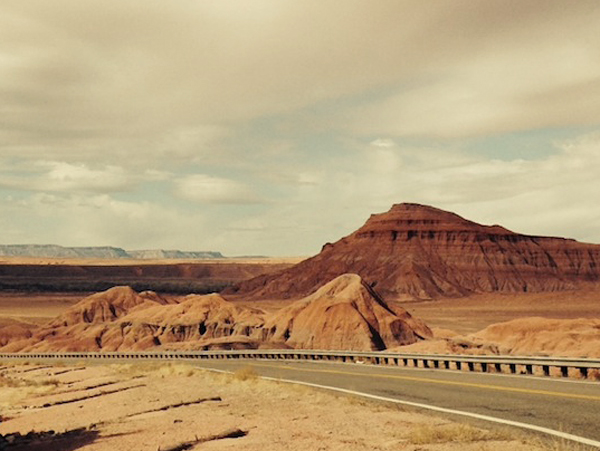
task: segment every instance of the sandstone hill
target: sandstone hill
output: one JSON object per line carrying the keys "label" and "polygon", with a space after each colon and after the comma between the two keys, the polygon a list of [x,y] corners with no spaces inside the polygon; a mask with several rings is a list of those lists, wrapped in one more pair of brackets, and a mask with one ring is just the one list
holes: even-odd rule
{"label": "sandstone hill", "polygon": [[404,203],[395,205],[386,213],[372,215],[360,229],[336,242],[325,244],[319,254],[294,266],[276,273],[256,277],[225,290],[225,294],[238,294],[251,299],[293,299],[305,296],[328,281],[344,273],[356,273],[387,299],[429,299],[441,297],[457,297],[480,292],[533,292],[567,290],[576,287],[580,282],[600,280],[600,245],[581,243],[570,239],[524,235],[512,232],[498,225],[488,226],[475,223],[450,212],[418,204]]}
{"label": "sandstone hill", "polygon": [[159,346],[163,349],[231,349],[268,347],[363,350],[380,350],[388,347],[409,344],[431,336],[431,332],[427,326],[402,309],[388,307],[377,294],[356,275],[345,274],[330,282],[310,296],[273,314],[267,314],[261,310],[240,306],[226,300],[217,294],[185,296],[179,303],[171,303],[152,292],[138,293],[128,287],[118,287],[85,298],[49,323],[30,333],[19,332],[9,343],[5,337],[0,345],[3,351],[91,351],[146,350]]}
{"label": "sandstone hill", "polygon": [[135,308],[143,308],[154,304],[161,305],[167,304],[168,301],[155,293],[150,291],[139,293],[139,294],[129,287],[115,287],[103,292],[94,294],[84,299],[50,322],[50,326],[68,326],[83,323],[89,323],[93,324],[109,322],[123,316]]}
{"label": "sandstone hill", "polygon": [[382,350],[392,346],[411,344],[421,339],[432,337],[431,330],[421,321],[414,318],[405,310],[397,307],[393,310],[356,274],[346,274],[338,277],[309,296],[281,309],[268,319],[265,326],[268,332],[267,340],[280,341],[294,348],[352,350]]}

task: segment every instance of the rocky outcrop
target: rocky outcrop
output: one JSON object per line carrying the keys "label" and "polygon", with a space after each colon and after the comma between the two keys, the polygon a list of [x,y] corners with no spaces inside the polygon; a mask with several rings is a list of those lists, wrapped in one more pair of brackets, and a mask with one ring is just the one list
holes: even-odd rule
{"label": "rocky outcrop", "polygon": [[139,294],[129,287],[115,287],[103,292],[94,294],[82,300],[70,308],[64,313],[53,320],[48,326],[52,327],[69,326],[82,323],[96,324],[110,322],[126,314],[133,309],[141,307],[148,307],[154,305],[163,305],[168,303],[165,299],[153,292],[143,292]]}
{"label": "rocky outcrop", "polygon": [[491,325],[479,332],[471,336],[476,342],[491,343],[499,347],[501,353],[519,355],[551,355],[556,356],[596,358],[600,357],[600,319],[589,319],[585,318],[573,319],[556,319],[537,317],[527,317]]}
{"label": "rocky outcrop", "polygon": [[255,309],[237,306],[227,301],[217,294],[209,295],[191,295],[184,298],[181,303],[167,306],[156,306],[134,312],[122,318],[119,322],[122,334],[126,336],[130,328],[142,326],[150,332],[155,345],[162,345],[172,343],[193,341],[198,342],[205,342],[209,340],[234,336],[242,336],[252,338],[260,337],[264,320],[262,311]]}
{"label": "rocky outcrop", "polygon": [[301,298],[328,281],[344,273],[356,273],[385,297],[391,299],[426,299],[444,297],[456,297],[479,292],[533,292],[567,290],[582,282],[600,280],[600,245],[580,243],[570,239],[522,235],[508,230],[498,225],[486,226],[467,220],[453,213],[424,205],[405,203],[393,206],[388,212],[371,216],[365,225],[350,235],[332,244],[327,243],[319,254],[283,271],[250,279],[224,291],[227,295],[236,293],[252,299],[276,299]]}
{"label": "rocky outcrop", "polygon": [[422,321],[412,318],[410,314],[401,308],[391,309],[357,274],[345,274],[328,283],[313,294],[282,309],[266,321],[267,341],[283,342],[293,348],[349,350],[382,350],[389,347],[411,344],[421,339],[431,337],[431,331]]}
{"label": "rocky outcrop", "polygon": [[310,296],[270,315],[261,310],[240,306],[226,300],[218,294],[187,296],[178,303],[170,303],[154,293],[138,293],[127,287],[118,287],[86,298],[46,325],[28,335],[19,331],[20,335],[2,348],[4,352],[61,351],[105,351],[144,350],[160,346],[164,349],[243,349],[263,347],[363,350],[380,350],[388,347],[409,344],[431,336],[431,330],[400,307],[388,307],[379,296],[356,275],[346,273],[327,284]]}

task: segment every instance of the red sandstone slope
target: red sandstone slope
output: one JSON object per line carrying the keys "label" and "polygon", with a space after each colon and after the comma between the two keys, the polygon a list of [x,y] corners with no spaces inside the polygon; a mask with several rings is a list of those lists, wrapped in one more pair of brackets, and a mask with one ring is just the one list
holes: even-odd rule
{"label": "red sandstone slope", "polygon": [[103,292],[93,294],[69,308],[66,312],[54,319],[49,326],[66,326],[81,323],[101,323],[114,320],[126,314],[131,310],[139,306],[163,305],[168,303],[165,299],[153,292],[147,291],[139,294],[131,288],[126,286],[121,286],[112,288]]}
{"label": "red sandstone slope", "polygon": [[421,299],[462,296],[474,292],[494,292],[553,291],[571,289],[582,281],[600,281],[600,245],[580,243],[569,239],[520,235],[499,226],[485,226],[465,219],[453,213],[422,205],[406,203],[394,205],[387,213],[372,215],[360,229],[335,243],[325,245],[319,254],[283,271],[250,279],[223,293],[240,293],[244,298],[263,299],[299,298],[305,296],[324,283],[344,273],[357,273],[386,298]]}
{"label": "red sandstone slope", "polygon": [[384,303],[382,299],[355,274],[344,274],[322,287],[311,295],[280,310],[267,320],[265,328],[269,333],[268,340],[281,341],[294,348],[349,350],[382,350],[392,346],[407,345],[432,336],[430,329],[421,321],[414,318],[403,309],[397,308],[394,312]]}

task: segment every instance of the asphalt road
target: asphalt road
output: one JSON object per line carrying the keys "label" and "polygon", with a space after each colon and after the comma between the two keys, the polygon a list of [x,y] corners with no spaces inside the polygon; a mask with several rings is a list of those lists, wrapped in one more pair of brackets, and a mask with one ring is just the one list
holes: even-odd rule
{"label": "asphalt road", "polygon": [[378,366],[314,362],[250,361],[211,360],[194,362],[201,367],[232,371],[244,367],[252,367],[262,376],[305,382],[350,390],[406,401],[478,414],[547,428],[600,442],[600,383],[530,377],[419,369],[389,368]]}

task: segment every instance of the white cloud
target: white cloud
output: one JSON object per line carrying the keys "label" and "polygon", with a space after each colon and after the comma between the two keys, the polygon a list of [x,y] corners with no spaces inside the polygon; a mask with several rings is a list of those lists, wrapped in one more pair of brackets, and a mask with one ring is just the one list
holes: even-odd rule
{"label": "white cloud", "polygon": [[75,164],[58,161],[38,161],[30,165],[21,161],[16,163],[2,165],[0,186],[28,191],[87,193],[101,193],[129,191],[142,181],[166,179],[169,175],[165,172],[149,170],[140,173],[135,173],[127,170],[120,166],[110,165],[94,168],[84,164]]}
{"label": "white cloud", "polygon": [[[120,200],[106,194],[94,195],[36,193],[21,199],[0,198],[0,206],[3,212],[16,218],[4,232],[4,242],[21,243],[47,243],[76,246],[103,245],[112,245],[129,249],[142,248],[155,248],[206,249],[210,248],[210,241],[202,231],[206,225],[205,217],[200,212],[186,211],[184,215],[176,209],[146,201],[130,201]],[[164,226],[168,219],[168,231]]]}
{"label": "white cloud", "polygon": [[395,147],[396,145],[394,141],[390,139],[386,139],[378,138],[370,143],[371,146],[383,148],[388,148]]}
{"label": "white cloud", "polygon": [[[185,232],[198,236],[190,221],[201,221],[207,211],[217,219],[204,225],[203,233],[217,244],[244,253],[303,253],[356,228],[371,212],[385,210],[395,201],[422,201],[478,218],[536,232],[536,218],[544,218],[538,231],[597,238],[591,193],[597,192],[598,138],[593,135],[560,148],[555,156],[535,161],[532,154],[510,161],[493,160],[460,151],[463,137],[495,135],[520,130],[600,124],[600,35],[597,31],[600,13],[595,0],[569,3],[532,0],[525,2],[446,0],[435,2],[383,0],[377,2],[314,0],[287,2],[275,0],[199,2],[123,0],[107,6],[88,0],[5,0],[0,7],[0,200],[4,198],[3,230],[28,231],[30,237],[53,237],[110,240],[110,232],[118,239],[172,241]],[[253,243],[233,232],[237,223],[252,229]],[[550,208],[577,219],[551,222]],[[159,230],[166,218],[177,223],[174,233]],[[420,144],[423,136],[431,138],[429,148]]]}
{"label": "white cloud", "polygon": [[204,203],[215,204],[251,204],[261,202],[250,187],[242,183],[229,179],[201,174],[196,174],[190,175],[176,181],[175,186],[175,194],[187,200]]}

